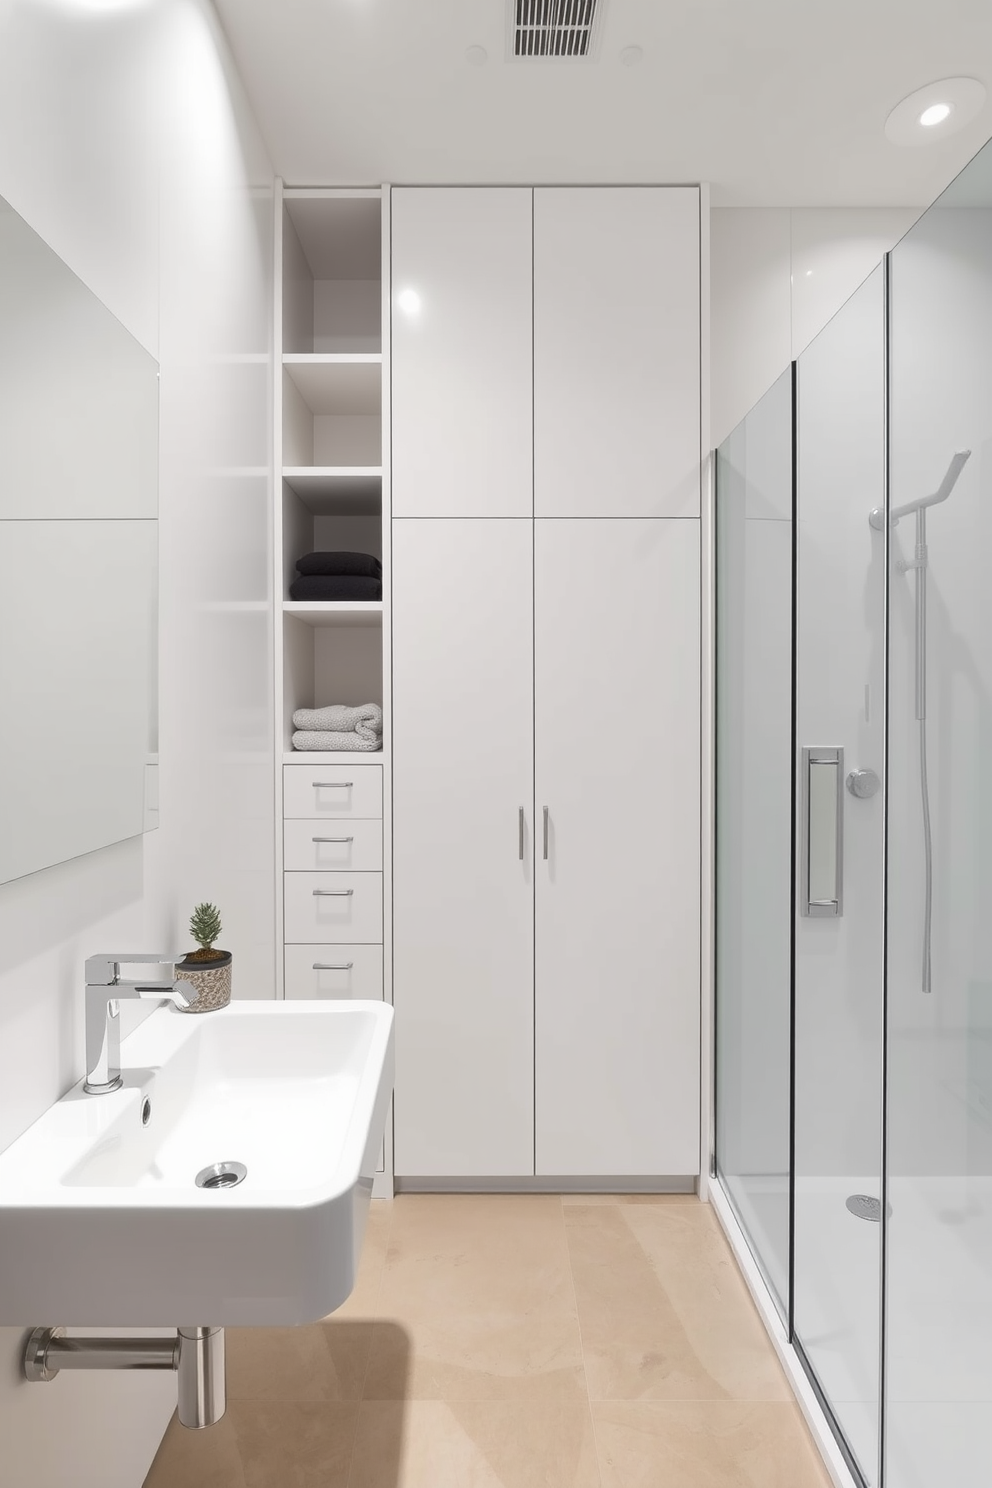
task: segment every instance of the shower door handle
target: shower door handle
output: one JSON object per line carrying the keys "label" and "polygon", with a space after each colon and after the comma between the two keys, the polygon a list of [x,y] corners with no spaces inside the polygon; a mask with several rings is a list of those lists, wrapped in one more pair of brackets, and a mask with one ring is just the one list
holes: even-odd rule
{"label": "shower door handle", "polygon": [[802,752],[800,820],[800,914],[806,917],[840,917],[843,912],[843,749],[831,747],[804,747]]}

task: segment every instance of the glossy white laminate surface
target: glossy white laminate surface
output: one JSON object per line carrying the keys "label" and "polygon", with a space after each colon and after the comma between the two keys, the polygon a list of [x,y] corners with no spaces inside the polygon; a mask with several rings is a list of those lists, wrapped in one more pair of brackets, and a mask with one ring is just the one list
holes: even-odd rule
{"label": "glossy white laminate surface", "polygon": [[552,521],[535,523],[535,772],[538,824],[548,808],[547,859],[539,838],[536,858],[535,1057],[537,1173],[548,1175],[691,1175],[699,1170],[699,533],[695,521]]}
{"label": "glossy white laminate surface", "polygon": [[[160,1008],[121,1046],[125,1088],[107,1095],[87,1095],[78,1084],[0,1157],[0,1237],[6,1261],[0,1279],[0,1318],[7,1324],[36,1325],[39,1319],[59,1318],[64,1325],[167,1326],[196,1316],[215,1325],[292,1324],[315,1320],[345,1301],[354,1279],[391,1089],[392,1010],[382,1002],[241,1003],[198,1017]],[[248,1173],[237,1187],[211,1190],[195,1185],[199,1171],[217,1162],[242,1162]]]}
{"label": "glossy white laminate surface", "polygon": [[309,944],[288,944],[284,949],[285,995],[287,999],[323,999],[327,998],[364,999],[383,998],[383,946],[373,944],[336,943],[330,947],[325,943]]}
{"label": "glossy white laminate surface", "polygon": [[383,891],[382,874],[375,872],[286,872],[284,876],[284,936],[287,943],[381,943],[383,938]]}
{"label": "glossy white laminate surface", "polygon": [[532,265],[532,190],[519,188],[396,188],[392,192],[392,510],[395,517],[524,516],[532,512]]}
{"label": "glossy white laminate surface", "polygon": [[394,999],[397,1015],[398,1073],[395,1108],[395,1171],[401,1176],[527,1175],[533,1172],[533,996],[532,523],[528,521],[407,521],[394,522]]}
{"label": "glossy white laminate surface", "polygon": [[696,187],[541,187],[534,192],[534,508],[537,517],[679,517],[699,515],[700,421],[699,197]]}
{"label": "glossy white laminate surface", "polygon": [[284,821],[284,868],[288,871],[351,871],[370,872],[381,871],[383,858],[383,825],[381,819],[347,819],[343,826],[328,825],[326,820],[308,820],[301,817]]}
{"label": "glossy white laminate surface", "polygon": [[289,818],[312,818],[361,819],[382,817],[382,767],[378,765],[346,765],[313,763],[284,766],[284,817]]}

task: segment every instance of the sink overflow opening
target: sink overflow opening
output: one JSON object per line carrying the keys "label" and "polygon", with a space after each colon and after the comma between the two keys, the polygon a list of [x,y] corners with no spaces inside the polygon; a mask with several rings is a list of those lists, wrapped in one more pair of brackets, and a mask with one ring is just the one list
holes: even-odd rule
{"label": "sink overflow opening", "polygon": [[198,1173],[195,1180],[196,1186],[208,1189],[222,1189],[231,1188],[241,1183],[247,1175],[247,1169],[244,1164],[237,1162],[221,1162],[206,1167]]}

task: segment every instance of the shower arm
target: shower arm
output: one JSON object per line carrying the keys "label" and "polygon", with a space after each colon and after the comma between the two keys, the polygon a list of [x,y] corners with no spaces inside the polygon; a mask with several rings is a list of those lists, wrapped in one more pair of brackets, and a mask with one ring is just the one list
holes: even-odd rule
{"label": "shower arm", "polygon": [[[953,455],[944,478],[936,492],[891,510],[889,520],[893,526],[903,517],[918,512],[947,500],[963,469],[971,454],[971,449],[956,451]],[[879,531],[884,530],[885,520],[884,508],[876,507],[870,512],[869,521],[872,528]]]}

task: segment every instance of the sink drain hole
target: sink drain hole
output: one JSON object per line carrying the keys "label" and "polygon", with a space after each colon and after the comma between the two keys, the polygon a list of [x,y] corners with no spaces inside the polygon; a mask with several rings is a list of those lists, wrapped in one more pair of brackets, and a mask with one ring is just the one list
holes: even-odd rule
{"label": "sink drain hole", "polygon": [[195,1180],[196,1186],[207,1189],[221,1189],[232,1188],[242,1182],[247,1174],[247,1166],[238,1162],[221,1162],[206,1167],[198,1173]]}

